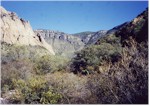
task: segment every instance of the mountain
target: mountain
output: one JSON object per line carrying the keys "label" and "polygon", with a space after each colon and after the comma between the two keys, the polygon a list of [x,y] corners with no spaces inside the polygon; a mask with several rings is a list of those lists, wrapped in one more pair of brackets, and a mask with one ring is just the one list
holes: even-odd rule
{"label": "mountain", "polygon": [[17,13],[11,12],[10,12],[6,10],[2,7],[0,7],[0,12],[1,10],[0,14],[1,18],[0,20],[1,24],[1,42],[6,42],[8,44],[12,44],[32,46],[39,46],[47,49],[50,53],[50,54],[55,55],[55,53],[52,47],[52,46],[45,42],[45,39],[44,41],[43,37],[35,35],[35,33],[33,31],[31,26],[30,25],[29,21],[25,21],[24,19],[20,18],[15,14]]}
{"label": "mountain", "polygon": [[69,57],[73,55],[74,53],[75,52],[81,50],[84,46],[85,45],[81,40],[79,37],[73,36],[73,35],[62,32],[49,30],[45,30],[41,29],[43,30],[34,30],[35,34],[38,36],[42,36],[48,44],[52,45],[53,49],[54,49],[55,53],[63,56],[69,56]]}
{"label": "mountain", "polygon": [[126,22],[120,25],[116,26],[113,28],[109,30],[108,30],[106,34],[109,35],[109,34],[113,34],[117,31],[121,29],[123,27],[129,23],[130,22]]}
{"label": "mountain", "polygon": [[88,31],[74,34],[73,35],[78,37],[81,38],[82,42],[84,42],[86,46],[89,45],[94,44],[100,37],[104,36],[107,32],[106,30],[99,30],[101,31],[93,32]]}
{"label": "mountain", "polygon": [[96,43],[98,40],[99,39],[103,37],[108,35],[113,34],[119,30],[124,26],[128,24],[130,22],[126,22],[120,25],[116,26],[113,28],[109,30],[100,30],[96,32],[93,32],[89,31],[77,33],[73,34],[73,35],[81,38],[82,42],[84,42],[86,46]]}
{"label": "mountain", "polygon": [[[115,27],[111,30],[104,36],[97,40],[97,41],[94,45],[90,45],[86,47],[80,51],[76,53],[76,56],[71,60],[73,60],[70,67],[71,67],[71,71],[76,74],[87,75],[91,75],[94,80],[92,81],[97,82],[99,86],[95,87],[96,84],[92,84],[94,85],[93,89],[96,92],[92,95],[99,95],[95,97],[95,101],[99,101],[99,103],[109,104],[107,103],[116,104],[148,104],[148,9],[145,10],[145,11],[140,14],[135,18],[129,22],[123,24],[119,26]],[[92,90],[91,84],[92,85],[90,82],[90,86]]]}
{"label": "mountain", "polygon": [[106,30],[102,30],[98,31],[92,35],[87,44],[90,45],[95,43],[96,41],[97,43],[97,40],[104,36],[107,32]]}
{"label": "mountain", "polygon": [[78,37],[81,38],[82,42],[84,42],[86,45],[95,32],[85,31],[87,32],[82,32],[73,34],[73,35]]}
{"label": "mountain", "polygon": [[120,29],[116,34],[117,36],[121,36],[121,42],[124,46],[126,46],[124,45],[129,46],[129,42],[128,42],[132,37],[135,41],[136,39],[136,42],[140,43],[143,42],[145,43],[146,42],[147,44],[148,40],[148,8],[140,14],[130,22]]}
{"label": "mountain", "polygon": [[41,29],[33,31],[29,22],[18,17],[15,13],[6,11],[4,8],[0,7],[1,13],[1,17],[0,22],[2,23],[1,30],[1,92],[0,103],[5,104],[148,104],[148,55],[148,9],[147,9],[129,22],[126,22],[107,31],[103,30],[100,30],[96,32],[90,32],[90,31],[73,34],[68,34],[63,32]]}

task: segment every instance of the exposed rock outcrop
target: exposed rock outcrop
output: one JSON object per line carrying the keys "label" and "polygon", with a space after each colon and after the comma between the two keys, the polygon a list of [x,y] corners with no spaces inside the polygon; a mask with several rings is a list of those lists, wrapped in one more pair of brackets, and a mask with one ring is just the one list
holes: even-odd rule
{"label": "exposed rock outcrop", "polygon": [[36,30],[34,31],[37,36],[38,36],[38,35],[43,37],[47,43],[49,43],[54,49],[55,53],[56,53],[63,56],[69,56],[69,57],[73,55],[75,51],[81,50],[84,46],[85,45],[81,40],[79,37],[72,36],[71,34],[67,34],[63,32],[48,30]]}
{"label": "exposed rock outcrop", "polygon": [[81,38],[82,42],[84,42],[86,46],[89,45],[94,44],[96,41],[107,33],[107,30],[99,30],[101,31],[93,32],[88,31],[74,34],[73,35]]}
{"label": "exposed rock outcrop", "polygon": [[52,46],[51,48],[51,45],[47,44],[44,39],[40,36],[35,35],[35,34],[32,29],[30,25],[29,21],[25,21],[24,19],[18,17],[14,12],[10,12],[6,10],[2,7],[0,7],[0,12],[1,10],[0,14],[1,18],[0,20],[1,26],[1,42],[5,42],[9,44],[27,45],[36,46],[34,45],[39,46],[46,48],[52,55],[55,55],[55,51],[54,53]]}
{"label": "exposed rock outcrop", "polygon": [[82,42],[84,42],[86,45],[88,43],[90,39],[95,33],[96,32],[84,31],[86,32],[82,32],[73,34],[73,35],[78,37],[81,38]]}
{"label": "exposed rock outcrop", "polygon": [[101,30],[97,32],[92,35],[88,42],[88,45],[92,44],[96,44],[94,43],[98,41],[97,40],[104,36],[105,34],[106,36],[107,30]]}

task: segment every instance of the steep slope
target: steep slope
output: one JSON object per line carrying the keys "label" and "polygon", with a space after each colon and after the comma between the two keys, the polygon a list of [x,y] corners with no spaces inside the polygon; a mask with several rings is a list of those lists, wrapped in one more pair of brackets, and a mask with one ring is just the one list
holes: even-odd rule
{"label": "steep slope", "polygon": [[69,56],[69,57],[73,55],[75,51],[81,50],[84,46],[84,44],[79,37],[76,37],[69,34],[67,34],[63,32],[48,30],[36,30],[34,31],[37,36],[39,36],[39,35],[43,37],[47,43],[48,42],[54,49],[55,53],[63,56]]}
{"label": "steep slope", "polygon": [[20,18],[13,12],[6,11],[3,7],[0,7],[0,11],[1,11],[0,13],[1,17],[0,21],[1,25],[1,42],[5,42],[9,44],[26,45],[36,46],[40,46],[46,48],[52,55],[56,55],[55,54],[51,46],[52,45],[47,44],[44,39],[40,36],[36,36],[33,31],[31,27],[29,22],[24,20],[21,18]]}
{"label": "steep slope", "polygon": [[[97,90],[94,95],[100,95],[95,98],[95,99],[101,103],[135,104],[147,104],[148,102],[148,10],[147,8],[144,12],[139,15],[129,23],[122,24],[120,28],[114,32],[108,34],[98,40],[95,44],[96,45],[91,45],[81,50],[80,52],[76,53],[76,56],[72,59],[71,70],[72,72],[85,75],[89,75],[89,74],[94,76],[94,81],[99,82],[99,86],[97,86]],[[95,90],[95,87],[92,88]]]}
{"label": "steep slope", "polygon": [[110,34],[114,34],[116,32],[129,23],[130,22],[126,22],[120,25],[116,26],[113,28],[109,30],[108,30],[106,34],[109,35]]}
{"label": "steep slope", "polygon": [[135,40],[136,40],[136,42],[140,43],[144,42],[147,43],[148,41],[148,7],[145,11],[140,14],[134,19],[129,23],[127,24],[116,33],[117,36],[121,36],[121,42],[123,45],[124,46],[130,46],[129,41],[131,38]]}
{"label": "steep slope", "polygon": [[73,35],[78,37],[81,38],[82,42],[84,42],[86,45],[95,32],[85,31],[87,32],[82,32],[73,34]]}
{"label": "steep slope", "polygon": [[98,39],[104,36],[107,32],[106,30],[100,30],[96,32],[92,32],[88,31],[74,34],[73,35],[78,37],[81,38],[82,42],[84,42],[86,46],[93,44],[96,42],[97,42]]}
{"label": "steep slope", "polygon": [[82,42],[84,42],[86,46],[93,44],[95,44],[99,39],[108,35],[113,34],[119,30],[124,26],[128,24],[128,22],[126,22],[120,25],[116,26],[113,28],[109,30],[100,30],[96,32],[92,32],[88,31],[74,34],[73,35],[81,38]]}
{"label": "steep slope", "polygon": [[90,45],[95,43],[96,41],[97,43],[97,40],[104,36],[107,32],[106,30],[101,30],[97,32],[92,35],[87,44]]}

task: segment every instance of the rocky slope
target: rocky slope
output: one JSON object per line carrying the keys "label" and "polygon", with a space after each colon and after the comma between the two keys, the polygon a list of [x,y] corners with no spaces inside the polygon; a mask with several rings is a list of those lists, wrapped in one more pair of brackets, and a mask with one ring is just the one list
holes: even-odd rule
{"label": "rocky slope", "polygon": [[126,22],[124,23],[119,25],[112,28],[113,29],[108,30],[106,34],[109,35],[110,34],[114,34],[114,33],[122,28],[130,22]]}
{"label": "rocky slope", "polygon": [[73,35],[78,37],[81,38],[82,42],[84,42],[86,45],[90,39],[95,33],[96,32],[85,31],[87,32],[82,32],[73,34]]}
{"label": "rocky slope", "polygon": [[40,46],[45,48],[53,55],[55,55],[55,53],[52,48],[51,45],[47,44],[44,39],[40,36],[35,35],[35,34],[32,29],[29,22],[24,20],[23,19],[18,17],[15,12],[10,12],[6,10],[2,7],[0,7],[0,12],[1,10],[0,14],[1,18],[0,20],[1,26],[1,42],[5,42],[9,44],[26,45],[36,46]]}
{"label": "rocky slope", "polygon": [[48,44],[49,43],[54,49],[55,53],[63,56],[72,56],[75,51],[81,50],[84,46],[85,45],[81,40],[79,37],[76,37],[69,34],[67,34],[63,32],[48,30],[36,30],[34,31],[37,36],[42,36]]}
{"label": "rocky slope", "polygon": [[131,38],[131,37],[137,41],[138,43],[145,42],[147,43],[148,39],[148,7],[145,11],[140,14],[130,22],[120,29],[116,34],[119,36],[121,36],[121,42],[124,46],[125,45],[129,46],[129,41]]}
{"label": "rocky slope", "polygon": [[113,28],[109,30],[100,30],[96,32],[92,32],[88,31],[74,34],[73,35],[78,37],[81,38],[82,42],[84,42],[86,46],[87,45],[95,44],[98,40],[99,39],[102,37],[112,34],[113,34],[117,31],[121,29],[123,27],[129,23],[130,22],[126,22],[120,25],[116,26]]}
{"label": "rocky slope", "polygon": [[93,32],[88,31],[74,34],[72,35],[79,37],[84,44],[85,42],[85,45],[90,45],[95,43],[100,37],[104,36],[107,32],[107,30],[99,30],[101,31]]}
{"label": "rocky slope", "polygon": [[106,35],[107,31],[105,30],[102,30],[98,31],[92,35],[87,44],[89,45],[94,44],[97,40]]}

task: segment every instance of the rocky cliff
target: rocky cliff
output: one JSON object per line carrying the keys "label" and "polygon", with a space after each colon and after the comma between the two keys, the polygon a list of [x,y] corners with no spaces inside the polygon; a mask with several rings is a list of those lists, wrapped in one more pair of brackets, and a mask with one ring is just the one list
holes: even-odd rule
{"label": "rocky cliff", "polygon": [[81,50],[84,46],[85,45],[84,42],[83,43],[79,37],[72,36],[71,34],[67,34],[63,32],[48,30],[36,30],[34,31],[37,36],[42,36],[48,44],[49,43],[54,49],[55,53],[63,56],[72,56],[75,51]]}
{"label": "rocky cliff", "polygon": [[85,43],[85,45],[90,45],[95,43],[96,41],[107,33],[107,30],[100,30],[96,32],[92,32],[88,31],[74,34],[73,35],[78,37],[83,41],[81,42]]}
{"label": "rocky cliff", "polygon": [[35,34],[32,29],[30,25],[29,21],[25,21],[24,19],[20,18],[15,14],[17,13],[11,12],[10,12],[6,10],[2,7],[0,7],[0,12],[1,10],[0,14],[1,18],[0,17],[1,29],[1,33],[0,38],[1,36],[1,42],[5,42],[9,44],[26,45],[36,46],[40,46],[45,48],[53,55],[55,55],[55,51],[54,53],[52,46],[51,48],[51,45],[47,44],[44,39],[40,36],[35,35]]}
{"label": "rocky cliff", "polygon": [[96,41],[97,43],[97,40],[104,36],[105,34],[106,36],[107,30],[101,30],[99,31],[98,31],[92,35],[87,44],[90,45],[95,43]]}
{"label": "rocky cliff", "polygon": [[88,43],[90,39],[95,33],[96,32],[84,31],[86,32],[82,32],[73,34],[73,35],[78,37],[81,38],[82,42],[84,42],[86,45]]}

